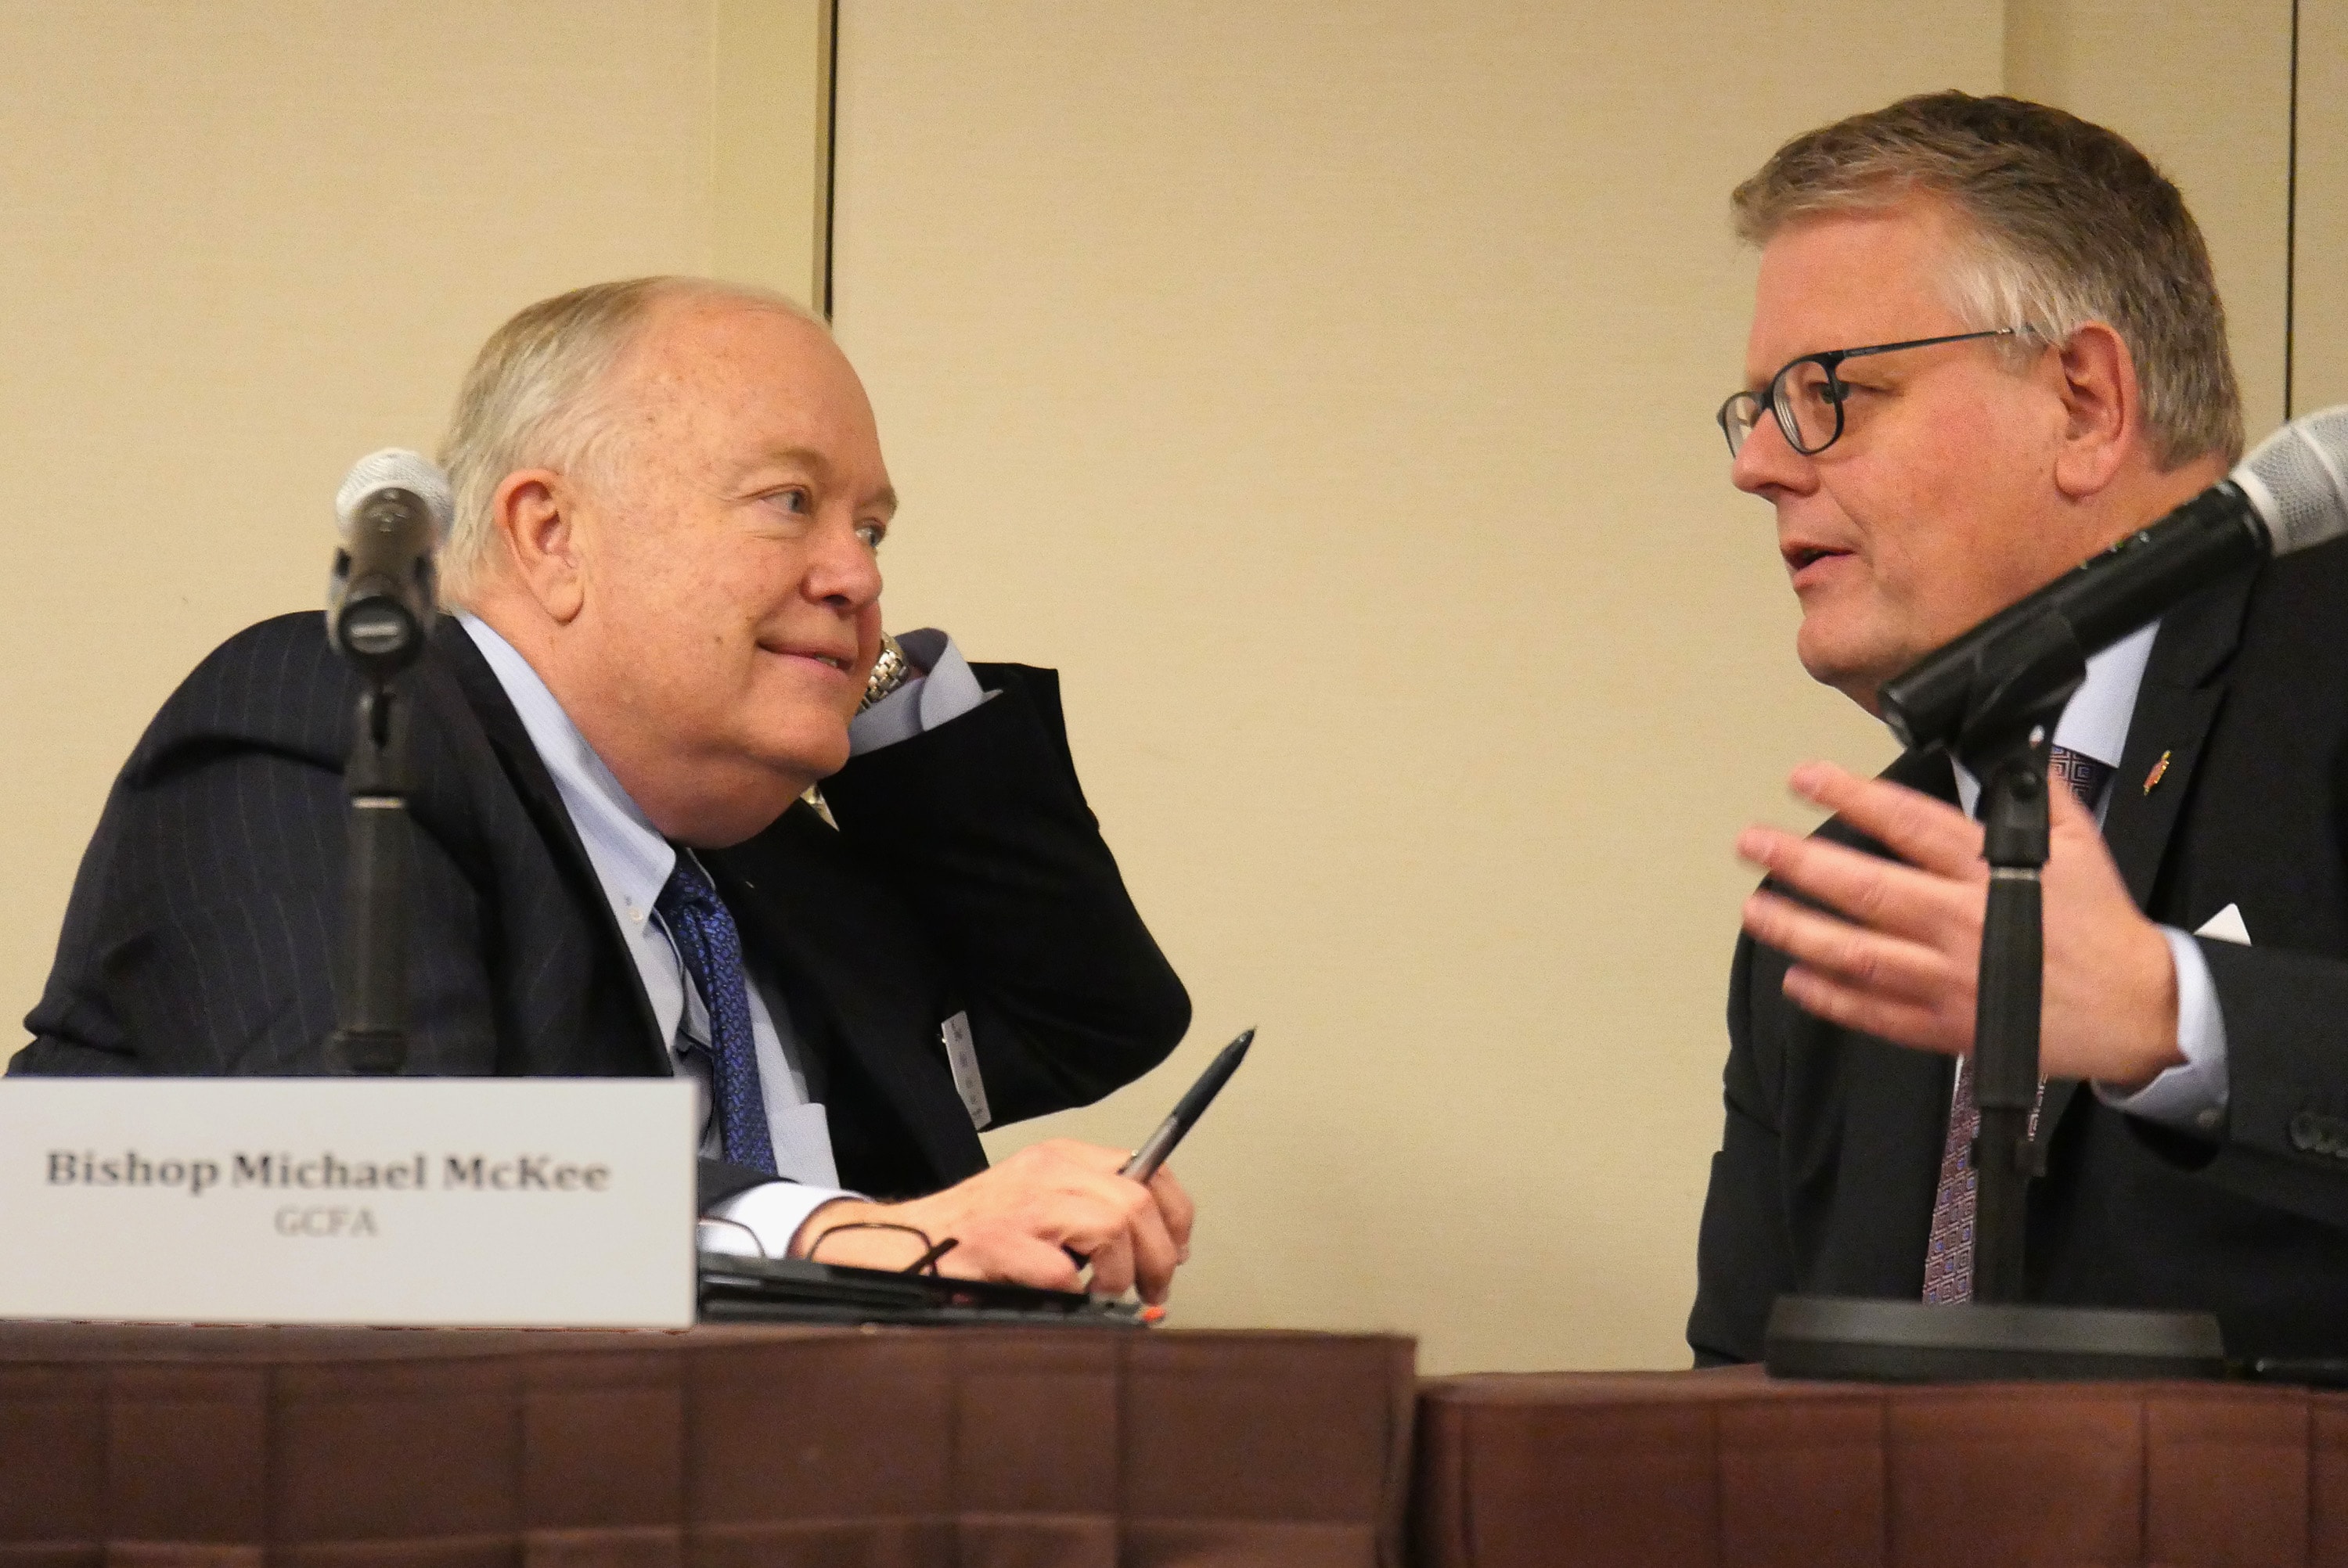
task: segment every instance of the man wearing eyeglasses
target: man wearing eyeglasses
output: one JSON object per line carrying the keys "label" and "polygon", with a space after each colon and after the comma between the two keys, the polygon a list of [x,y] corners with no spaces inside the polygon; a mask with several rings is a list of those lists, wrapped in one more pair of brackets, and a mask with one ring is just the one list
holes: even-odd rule
{"label": "man wearing eyeglasses", "polygon": [[[2240,410],[2207,250],[2176,189],[2121,138],[2050,108],[1943,92],[1797,137],[1735,193],[1738,231],[1762,253],[1743,388],[1720,409],[1738,487],[1772,504],[1778,548],[1803,613],[1796,649],[1808,673],[1876,713],[1880,687],[1920,658],[2221,478],[2243,447]],[[2348,657],[2337,630],[2348,600],[2348,552],[2335,545],[2220,581],[2096,657],[2054,733],[2054,849],[2045,875],[2044,1083],[2034,1125],[2047,1172],[2032,1188],[2028,1296],[2047,1302],[2216,1310],[2234,1354],[2325,1354],[2348,1347]],[[1747,902],[1732,978],[1725,1132],[1712,1169],[1688,1337],[1700,1362],[1758,1359],[1769,1306],[1780,1292],[1970,1300],[1975,1109],[1967,1078],[1986,871],[1971,812],[1978,787],[1941,753],[1909,753],[1873,782],[1811,764],[1793,785],[1836,816],[1808,839],[1756,825],[1737,845],[1770,878]]]}

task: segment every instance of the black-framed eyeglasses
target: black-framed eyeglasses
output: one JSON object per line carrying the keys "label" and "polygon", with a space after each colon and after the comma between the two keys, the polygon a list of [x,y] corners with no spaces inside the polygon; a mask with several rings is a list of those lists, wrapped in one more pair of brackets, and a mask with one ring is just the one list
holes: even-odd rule
{"label": "black-framed eyeglasses", "polygon": [[910,1263],[900,1267],[896,1272],[911,1276],[927,1275],[933,1277],[939,1276],[938,1261],[959,1245],[958,1238],[950,1236],[933,1243],[926,1233],[912,1225],[886,1222],[848,1222],[828,1226],[816,1236],[808,1248],[807,1257],[809,1262],[827,1262],[820,1255],[823,1244],[834,1235],[851,1231],[885,1231],[900,1233],[918,1239],[925,1249]]}
{"label": "black-framed eyeglasses", "polygon": [[1765,408],[1774,415],[1788,444],[1798,454],[1816,456],[1843,435],[1848,388],[1836,373],[1847,360],[1933,345],[2031,333],[2033,329],[2021,325],[1821,352],[1795,359],[1781,368],[1770,381],[1766,399],[1746,390],[1732,394],[1715,414],[1734,457],[1757,425]]}

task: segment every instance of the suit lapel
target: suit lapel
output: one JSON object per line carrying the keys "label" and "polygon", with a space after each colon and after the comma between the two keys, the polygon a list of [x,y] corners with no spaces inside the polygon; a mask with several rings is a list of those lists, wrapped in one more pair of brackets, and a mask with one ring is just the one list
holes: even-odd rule
{"label": "suit lapel", "polygon": [[2149,656],[2111,789],[2103,829],[2106,845],[2139,907],[2147,907],[2209,732],[2224,694],[2223,672],[2238,642],[2254,574],[2239,574],[2176,607],[2165,617]]}
{"label": "suit lapel", "polygon": [[434,651],[479,722],[523,805],[554,856],[560,873],[576,894],[591,927],[602,940],[598,958],[623,973],[657,1073],[666,1076],[674,1071],[667,1041],[662,1039],[639,971],[613,926],[602,884],[558,789],[505,691],[470,636],[453,616],[445,616],[434,629]]}
{"label": "suit lapel", "polygon": [[552,779],[505,691],[470,636],[453,617],[447,617],[435,628],[434,643],[534,816],[551,816],[560,822],[561,832],[549,834],[572,858],[580,868],[592,872],[592,866]]}
{"label": "suit lapel", "polygon": [[[2138,907],[2147,910],[2195,770],[2225,692],[2223,673],[2237,645],[2255,573],[2242,571],[2177,605],[2164,617],[2144,671],[2122,754],[2113,775],[2103,825],[2106,845]],[[2050,1080],[2041,1112],[2040,1160],[2078,1088],[2076,1081]]]}
{"label": "suit lapel", "polygon": [[924,1053],[940,1051],[938,999],[912,952],[920,938],[848,853],[837,830],[822,823],[807,804],[795,804],[773,827],[736,849],[705,856],[745,931],[780,965],[798,1020],[811,1004],[823,1013],[800,1024],[828,1026],[836,1050],[851,1055],[940,1176],[950,1180],[984,1166],[984,1153],[948,1074]]}

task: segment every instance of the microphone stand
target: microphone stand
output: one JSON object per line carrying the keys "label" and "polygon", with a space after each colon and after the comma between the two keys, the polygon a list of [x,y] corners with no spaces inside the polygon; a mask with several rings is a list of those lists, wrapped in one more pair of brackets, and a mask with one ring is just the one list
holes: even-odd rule
{"label": "microphone stand", "polygon": [[2044,1144],[2031,1136],[2038,1097],[2044,967],[2042,876],[2050,843],[2049,760],[2052,729],[2085,677],[2085,653],[2064,618],[2048,612],[2034,617],[2009,639],[2000,671],[1974,669],[1956,735],[1939,739],[1983,785],[1979,804],[1989,876],[1980,961],[1972,1074],[1981,1123],[1970,1154],[1977,1185],[1970,1304],[1929,1306],[1921,1301],[1784,1296],[1775,1304],[1766,1335],[1766,1362],[1772,1376],[1880,1381],[2198,1378],[2225,1375],[2219,1327],[2209,1313],[2119,1310],[2024,1305],[2028,1183],[2044,1172]]}
{"label": "microphone stand", "polygon": [[345,768],[345,790],[349,804],[342,984],[337,989],[337,1028],[328,1042],[328,1060],[335,1073],[354,1075],[395,1075],[405,1071],[407,1052],[406,892],[409,797],[413,789],[409,752],[410,710],[389,675],[373,676],[357,702],[354,740]]}
{"label": "microphone stand", "polygon": [[335,973],[337,1027],[325,1044],[328,1068],[339,1075],[401,1074],[407,1067],[407,868],[410,854],[408,802],[414,789],[410,752],[413,706],[396,679],[423,657],[437,616],[435,548],[447,526],[450,505],[445,476],[416,454],[386,449],[360,461],[336,495],[336,512],[344,546],[334,558],[325,609],[326,641],[347,661],[361,683],[344,777],[348,803],[344,945]]}
{"label": "microphone stand", "polygon": [[1973,1301],[1989,1305],[2023,1299],[2028,1183],[2042,1167],[2030,1132],[2039,1097],[2044,952],[2042,878],[2051,835],[2048,775],[2052,730],[2085,678],[2085,658],[2063,621],[2048,616],[2036,623],[2021,668],[1971,702],[1952,754],[1982,784],[1978,807],[1989,874],[1979,965],[1974,1051],[1969,1065],[1981,1122],[1970,1161],[1976,1176],[1976,1210],[1972,1272]]}

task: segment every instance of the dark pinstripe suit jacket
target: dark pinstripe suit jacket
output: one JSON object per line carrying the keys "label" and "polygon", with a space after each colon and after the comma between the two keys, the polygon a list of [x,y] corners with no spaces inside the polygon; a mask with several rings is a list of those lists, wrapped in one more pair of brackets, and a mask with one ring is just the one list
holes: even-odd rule
{"label": "dark pinstripe suit jacket", "polygon": [[[941,729],[856,759],[825,785],[839,830],[799,804],[752,841],[705,856],[744,935],[778,976],[806,1048],[819,1056],[841,1180],[875,1195],[927,1192],[983,1169],[985,1158],[942,1053],[941,1020],[966,1009],[994,1118],[1004,1122],[1095,1100],[1162,1060],[1188,1027],[1189,999],[1134,909],[1077,784],[1050,671],[978,665],[997,697]],[[324,642],[321,616],[295,613],[255,625],[212,653],[166,703],[119,775],[77,876],[53,971],[10,1072],[302,1075],[324,1071],[342,919],[345,757],[357,687]],[[406,686],[416,707],[410,1071],[424,1074],[626,1076],[669,1071],[643,989],[568,814],[503,691],[462,628],[446,620]],[[738,1168],[704,1162],[704,1205],[754,1180]]]}

